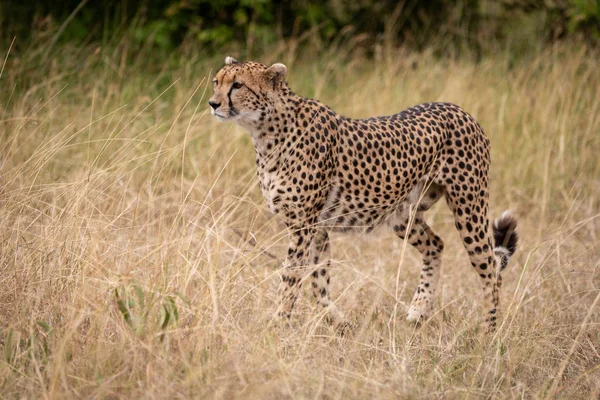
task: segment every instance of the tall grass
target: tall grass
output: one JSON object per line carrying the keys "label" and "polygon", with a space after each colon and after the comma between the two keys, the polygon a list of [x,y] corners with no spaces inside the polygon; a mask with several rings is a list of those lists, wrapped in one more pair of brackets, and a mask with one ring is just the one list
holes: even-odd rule
{"label": "tall grass", "polygon": [[[256,183],[253,148],[247,134],[233,125],[217,124],[207,112],[210,76],[223,62],[186,47],[160,58],[147,48],[133,50],[124,42],[106,47],[57,45],[46,54],[43,45],[21,50],[4,48],[0,96],[0,393],[7,398],[145,397],[150,398],[345,398],[349,397],[402,398],[558,397],[597,398],[600,394],[600,71],[600,55],[571,43],[558,44],[516,60],[508,51],[489,55],[479,62],[391,48],[371,59],[334,50],[312,59],[281,51],[281,60],[288,63],[290,85],[299,93],[319,98],[342,114],[357,117],[390,114],[424,101],[451,101],[464,107],[480,121],[492,142],[491,214],[511,207],[519,217],[521,244],[506,273],[502,293],[503,315],[498,333],[489,336],[478,330],[482,302],[478,278],[471,270],[445,203],[428,212],[432,227],[447,242],[435,316],[418,329],[404,322],[404,315],[418,281],[420,257],[386,230],[364,237],[332,236],[332,294],[354,327],[348,336],[340,337],[324,322],[305,293],[289,327],[273,319],[278,273],[285,250],[286,232],[265,207]],[[259,58],[268,63],[280,56],[272,54]]]}

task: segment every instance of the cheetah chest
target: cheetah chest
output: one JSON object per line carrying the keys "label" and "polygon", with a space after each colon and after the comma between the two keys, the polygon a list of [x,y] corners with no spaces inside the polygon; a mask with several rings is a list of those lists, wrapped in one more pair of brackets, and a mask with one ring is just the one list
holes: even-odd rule
{"label": "cheetah chest", "polygon": [[279,211],[277,206],[280,202],[281,198],[281,194],[278,192],[278,188],[280,188],[279,180],[277,174],[273,172],[263,171],[259,171],[258,175],[259,179],[259,186],[261,190],[263,196],[271,212],[275,214]]}

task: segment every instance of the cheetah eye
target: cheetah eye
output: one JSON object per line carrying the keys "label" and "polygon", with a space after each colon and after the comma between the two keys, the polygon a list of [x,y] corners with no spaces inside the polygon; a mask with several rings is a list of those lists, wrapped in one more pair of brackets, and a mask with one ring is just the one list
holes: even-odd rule
{"label": "cheetah eye", "polygon": [[233,89],[239,89],[244,86],[243,85],[243,84],[239,82],[234,82],[232,86]]}

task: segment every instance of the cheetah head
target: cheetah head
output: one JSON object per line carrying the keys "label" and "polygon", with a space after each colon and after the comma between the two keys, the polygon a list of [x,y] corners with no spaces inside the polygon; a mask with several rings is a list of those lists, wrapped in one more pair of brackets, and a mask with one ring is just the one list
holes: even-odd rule
{"label": "cheetah head", "polygon": [[278,110],[282,105],[285,95],[289,91],[285,79],[287,68],[284,64],[276,63],[269,67],[255,62],[240,62],[231,57],[226,57],[225,64],[216,74],[212,82],[213,86],[213,94],[209,101],[211,113],[220,121],[233,121],[251,131],[256,130],[267,115]]}

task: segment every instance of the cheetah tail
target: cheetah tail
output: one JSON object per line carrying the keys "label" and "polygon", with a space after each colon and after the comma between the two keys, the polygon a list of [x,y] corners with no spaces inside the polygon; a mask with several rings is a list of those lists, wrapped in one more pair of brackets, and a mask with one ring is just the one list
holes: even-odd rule
{"label": "cheetah tail", "polygon": [[500,217],[495,220],[493,224],[494,244],[494,254],[498,262],[499,268],[498,272],[502,272],[506,267],[510,258],[516,250],[518,242],[518,235],[516,231],[517,224],[517,220],[509,211],[505,211]]}

